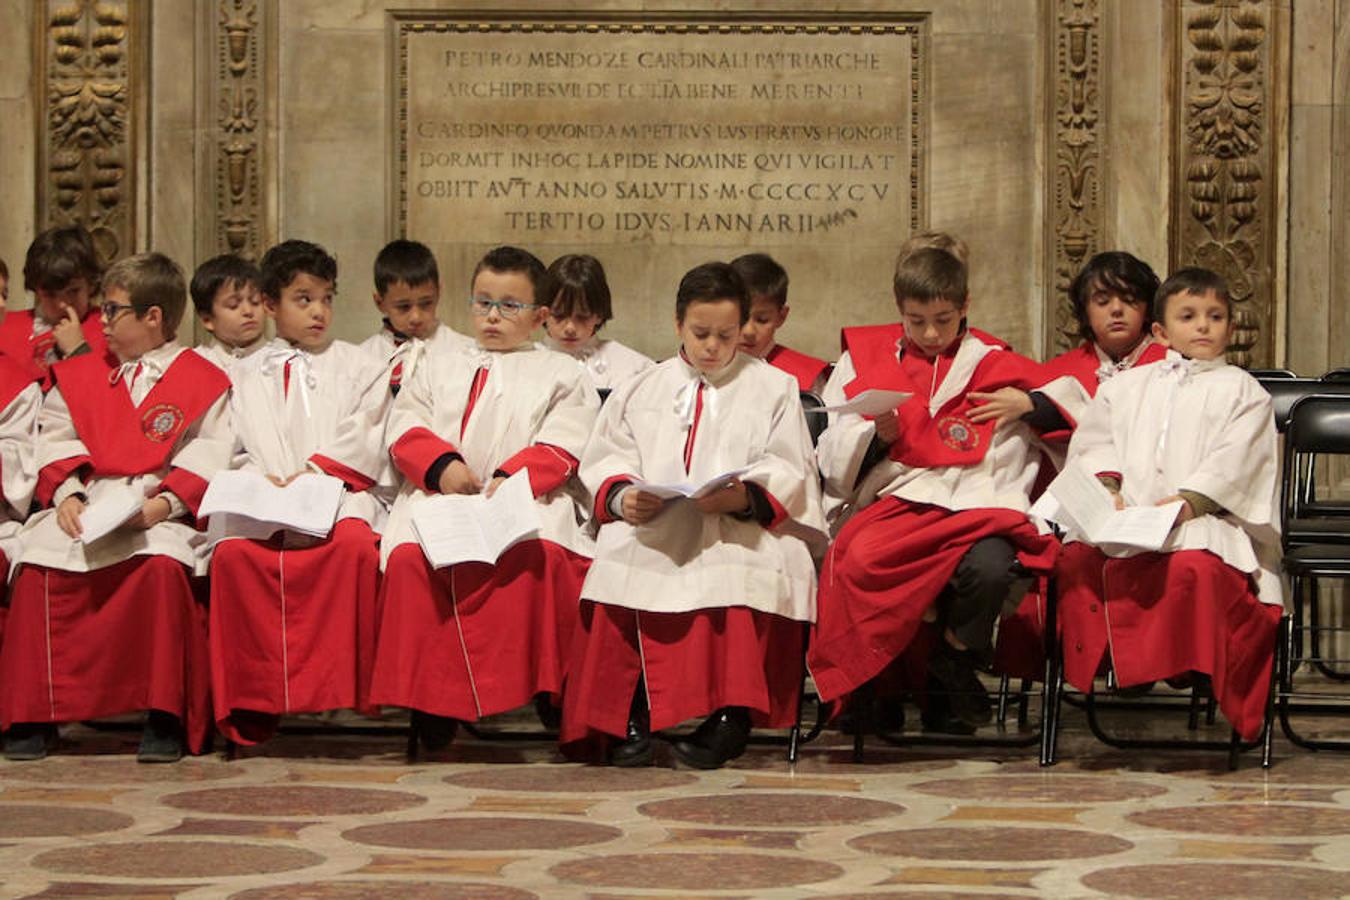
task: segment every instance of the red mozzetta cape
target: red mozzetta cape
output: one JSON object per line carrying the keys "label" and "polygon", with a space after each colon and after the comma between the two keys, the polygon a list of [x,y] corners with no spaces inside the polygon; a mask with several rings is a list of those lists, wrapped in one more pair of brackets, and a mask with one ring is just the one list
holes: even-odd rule
{"label": "red mozzetta cape", "polygon": [[132,476],[154,472],[164,467],[179,438],[231,386],[227,374],[199,354],[189,351],[180,353],[139,406],[133,406],[126,387],[110,380],[110,373],[99,357],[89,354],[65,360],[52,367],[87,456],[58,461],[44,468],[38,495],[48,497],[63,478],[87,464],[94,476]]}
{"label": "red mozzetta cape", "polygon": [[780,345],[776,345],[765,358],[766,362],[792,375],[798,380],[800,391],[810,391],[819,377],[829,366],[827,362]]}
{"label": "red mozzetta cape", "polygon": [[[1099,386],[1099,381],[1097,373],[1102,365],[1092,342],[1085,342],[1078,347],[1061,354],[1047,361],[1044,366],[1051,377],[1072,376],[1082,384],[1089,396],[1094,396]],[[1150,344],[1133,364],[1135,367],[1163,360],[1166,355],[1166,347],[1156,342]]]}
{"label": "red mozzetta cape", "polygon": [[[44,393],[51,389],[53,379],[51,369],[46,360],[46,354],[52,345],[51,332],[35,338],[33,331],[36,312],[32,309],[9,313],[0,324],[0,353],[14,362],[28,374],[29,381],[40,381]],[[84,337],[92,352],[87,355],[101,362],[105,371],[116,366],[116,362],[108,353],[99,312],[92,307],[81,322]]]}
{"label": "red mozzetta cape", "polygon": [[900,390],[915,395],[898,408],[899,438],[891,445],[890,458],[914,469],[978,464],[988,451],[995,431],[994,421],[976,424],[967,415],[976,405],[967,397],[970,391],[988,392],[1011,386],[1028,392],[1041,386],[1051,378],[1041,365],[1010,350],[1006,342],[972,329],[967,333],[992,348],[980,359],[962,390],[930,416],[928,405],[931,383],[916,384],[896,354],[904,333],[901,323],[843,329],[842,338],[843,348],[850,356],[857,377],[843,389],[850,398],[867,389]]}

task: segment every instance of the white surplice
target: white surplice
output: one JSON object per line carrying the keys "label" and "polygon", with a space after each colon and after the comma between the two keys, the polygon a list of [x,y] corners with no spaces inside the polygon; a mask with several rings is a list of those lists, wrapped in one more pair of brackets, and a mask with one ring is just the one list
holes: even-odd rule
{"label": "white surplice", "polygon": [[546,336],[538,345],[542,348],[565,354],[578,362],[586,372],[596,390],[612,390],[655,364],[649,357],[614,340],[601,339],[594,336],[575,351],[566,350],[551,338]]}
{"label": "white surplice", "polygon": [[[4,503],[0,505],[0,550],[11,563],[19,559],[21,552],[20,532],[27,516],[37,484],[37,451],[38,423],[43,397],[40,385],[33,383],[22,389],[0,413],[0,486],[3,490]],[[0,572],[0,580],[6,574]]]}
{"label": "white surplice", "polygon": [[[176,517],[160,522],[147,530],[122,528],[88,546],[67,536],[57,524],[56,507],[73,493],[84,492],[92,504],[109,495],[128,489],[152,497],[172,468],[181,468],[207,481],[217,471],[229,467],[233,442],[228,394],[223,393],[198,419],[183,430],[163,465],[154,472],[128,477],[98,477],[85,484],[73,474],[54,493],[52,505],[31,517],[20,533],[22,549],[18,562],[77,572],[86,572],[110,566],[137,555],[164,555],[174,559],[203,576],[206,572],[207,552],[206,534]],[[39,417],[38,470],[52,463],[87,454],[60,388],[55,386],[46,396]],[[192,352],[174,342],[168,342],[122,368],[141,366],[134,379],[114,369],[123,384],[127,384],[133,405],[142,402],[181,353]]]}
{"label": "white surplice", "polygon": [[[240,444],[235,466],[283,477],[311,468],[309,458],[317,453],[392,491],[393,472],[383,452],[384,427],[390,404],[386,366],[351,343],[335,340],[314,354],[294,347],[277,337],[258,352],[234,365],[231,371],[233,418]],[[344,493],[337,519],[360,518],[378,532],[383,525],[387,510],[376,489]],[[286,364],[290,363],[289,388],[285,387]]]}
{"label": "white surplice", "polygon": [[227,345],[212,337],[205,343],[193,348],[196,352],[228,374],[232,368],[238,361],[248,358],[268,344],[266,337],[261,337],[253,343],[244,347],[236,347]]}
{"label": "white surplice", "polygon": [[[926,468],[909,466],[889,458],[882,459],[859,480],[859,471],[875,432],[874,422],[859,415],[830,413],[828,426],[818,440],[817,457],[825,483],[825,511],[836,533],[848,516],[882,497],[895,496],[908,501],[939,506],[954,511],[979,508],[1003,508],[1026,512],[1030,508],[1029,494],[1037,475],[1041,445],[1031,427],[1020,421],[998,428],[983,459],[975,465]],[[995,347],[967,334],[960,345],[949,370],[935,387],[927,407],[935,415],[944,404],[965,392],[977,366]],[[825,405],[843,404],[848,399],[844,390],[856,377],[850,353],[843,353],[821,395]]]}
{"label": "white surplice", "polygon": [[410,380],[422,358],[426,353],[463,352],[474,352],[477,343],[474,339],[458,332],[443,323],[438,323],[431,337],[426,339],[415,338],[399,341],[387,326],[360,343],[359,348],[384,364],[391,374],[396,365],[402,362],[401,383]]}
{"label": "white surplice", "polygon": [[[509,351],[486,351],[476,344],[472,353],[438,353],[426,355],[411,380],[405,380],[391,411],[386,442],[391,446],[410,429],[425,428],[453,446],[478,479],[485,485],[504,462],[533,444],[547,444],[580,459],[600,407],[597,393],[573,359],[528,345]],[[583,527],[589,505],[577,479],[571,478],[561,488],[536,499],[542,523],[540,537],[584,557],[592,556],[593,544]],[[410,505],[426,495],[422,485],[404,479],[381,541],[381,567],[398,546],[416,541]],[[475,376],[481,367],[489,371],[462,435],[459,431]]]}
{"label": "white surplice", "polygon": [[[627,475],[653,483],[703,483],[723,473],[746,467],[740,478],[765,489],[787,512],[786,522],[768,530],[756,521],[702,513],[688,500],[670,501],[652,521],[637,527],[620,520],[600,526],[594,561],[584,583],[584,599],[645,611],[669,613],[740,605],[800,621],[815,621],[816,572],[808,543],[790,532],[802,527],[824,533],[818,479],[796,379],[760,360],[738,352],[725,368],[705,376],[677,355],[640,374],[616,390],[606,402],[582,462],[581,476],[589,492],[598,491],[607,479]],[[683,458],[701,383],[704,394],[688,472]]]}
{"label": "white surplice", "polygon": [[[1078,425],[1070,445],[1069,462],[1081,462],[1088,472],[1120,474],[1122,496],[1128,505],[1151,505],[1184,489],[1202,494],[1223,507],[1219,514],[1199,516],[1173,529],[1161,551],[1206,550],[1255,580],[1260,601],[1281,605],[1283,592],[1279,574],[1279,466],[1271,397],[1252,376],[1222,360],[1192,362],[1169,350],[1166,360],[1117,374],[1103,384]],[[1130,556],[1142,551],[1122,550],[1111,555]]]}

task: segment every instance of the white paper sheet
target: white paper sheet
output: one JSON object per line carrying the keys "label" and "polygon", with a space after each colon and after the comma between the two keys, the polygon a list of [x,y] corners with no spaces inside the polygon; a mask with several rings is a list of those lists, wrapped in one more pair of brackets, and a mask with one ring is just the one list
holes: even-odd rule
{"label": "white paper sheet", "polygon": [[212,538],[237,537],[264,539],[283,529],[319,538],[328,537],[334,525],[345,487],[340,479],[317,473],[302,474],[284,487],[278,487],[257,471],[232,470],[218,473],[211,480],[198,511],[199,518],[211,517],[209,532]]}
{"label": "white paper sheet", "polygon": [[852,413],[865,416],[873,416],[892,411],[912,397],[913,393],[889,390],[869,389],[864,391],[842,404],[805,409],[806,413]]}
{"label": "white paper sheet", "polygon": [[1047,494],[1053,496],[1053,502],[1037,502],[1032,512],[1077,532],[1096,545],[1103,547],[1125,547],[1157,551],[1166,542],[1181,506],[1181,500],[1161,506],[1132,506],[1117,510],[1111,493],[1097,478],[1075,463],[1070,463],[1048,487]]}
{"label": "white paper sheet", "polygon": [[747,471],[749,467],[742,467],[719,475],[701,484],[694,484],[686,482],[665,484],[637,481],[632,483],[632,487],[656,496],[664,500],[682,498],[699,499],[721,489]]}
{"label": "white paper sheet", "polygon": [[415,504],[412,511],[413,527],[423,551],[434,569],[469,561],[494,562],[513,544],[537,534],[542,524],[529,482],[527,470],[521,470],[500,484],[493,496],[452,494],[423,498]]}
{"label": "white paper sheet", "polygon": [[126,487],[101,492],[97,500],[89,503],[80,515],[81,536],[80,541],[86,545],[91,544],[111,533],[142,509],[146,498],[142,492]]}

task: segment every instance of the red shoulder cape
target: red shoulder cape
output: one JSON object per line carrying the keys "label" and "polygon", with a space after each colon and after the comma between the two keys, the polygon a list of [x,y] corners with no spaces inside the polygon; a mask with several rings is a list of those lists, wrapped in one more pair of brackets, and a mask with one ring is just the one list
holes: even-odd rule
{"label": "red shoulder cape", "polygon": [[776,345],[770,353],[765,357],[765,361],[795,377],[799,384],[799,391],[810,391],[823,371],[830,365],[825,361],[791,349],[782,345]]}
{"label": "red shoulder cape", "polygon": [[[9,313],[0,324],[0,353],[14,362],[28,377],[29,381],[40,381],[44,392],[49,391],[53,383],[51,369],[45,358],[51,342],[33,338],[33,328],[36,312],[31,309]],[[92,350],[87,356],[101,361],[106,372],[117,364],[108,353],[99,313],[96,308],[91,307],[81,324],[85,340]]]}
{"label": "red shoulder cape", "polygon": [[[1097,373],[1101,363],[1091,342],[1085,342],[1077,347],[1056,356],[1044,363],[1045,368],[1052,378],[1071,376],[1079,381],[1090,396],[1094,396],[1100,384]],[[1134,367],[1148,364],[1162,360],[1166,355],[1166,348],[1156,342],[1149,345],[1135,362]]]}

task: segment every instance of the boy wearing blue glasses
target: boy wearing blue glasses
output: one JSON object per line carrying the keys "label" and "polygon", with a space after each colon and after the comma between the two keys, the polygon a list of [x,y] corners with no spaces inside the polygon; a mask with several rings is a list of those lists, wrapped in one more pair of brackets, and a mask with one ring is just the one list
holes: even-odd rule
{"label": "boy wearing blue glasses", "polygon": [[[581,526],[586,505],[575,473],[600,405],[585,372],[568,356],[536,348],[531,337],[549,312],[539,299],[554,296],[544,265],[530,253],[510,246],[490,250],[474,269],[469,300],[477,344],[471,352],[428,355],[397,396],[386,431],[390,457],[405,479],[382,540],[383,577],[379,643],[371,694],[372,703],[412,708],[417,729],[427,749],[443,749],[453,737],[457,721],[471,721],[535,701],[545,719],[562,688],[564,665],[576,625],[578,598],[593,549]],[[525,468],[542,526],[537,537],[514,544],[493,564],[465,562],[437,570],[429,566],[411,524],[413,504],[427,495],[493,493],[503,479]]]}
{"label": "boy wearing blue glasses", "polygon": [[374,649],[378,571],[378,534],[387,513],[377,490],[392,490],[392,474],[385,462],[381,436],[391,397],[384,365],[353,344],[330,338],[337,270],[336,260],[317,244],[292,239],[270,249],[261,260],[259,286],[276,338],[231,368],[233,419],[240,446],[236,466],[259,472],[280,486],[319,472],[342,480],[344,487],[334,526],[323,539],[280,529],[266,540],[229,536],[216,545],[211,566],[211,656],[214,709],[221,732],[238,743],[257,743],[272,736],[278,715],[364,707]]}

